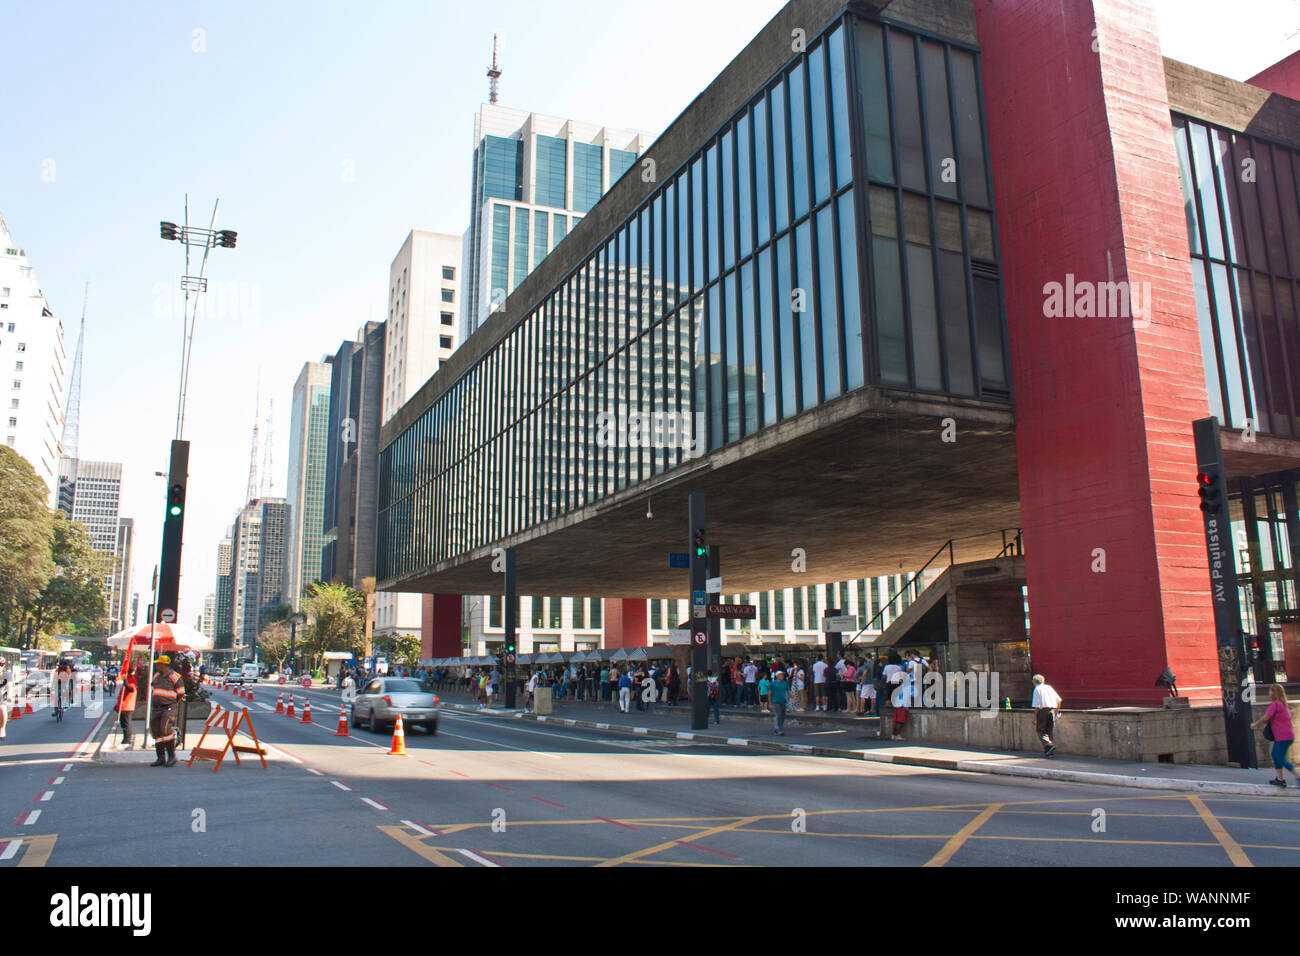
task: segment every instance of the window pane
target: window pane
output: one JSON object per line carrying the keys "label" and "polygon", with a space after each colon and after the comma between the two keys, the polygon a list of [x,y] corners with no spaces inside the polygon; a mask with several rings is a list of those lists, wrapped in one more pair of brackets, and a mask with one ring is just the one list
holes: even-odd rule
{"label": "window pane", "polygon": [[691,247],[690,230],[690,199],[689,176],[684,173],[678,177],[676,190],[677,206],[677,265],[676,282],[678,291],[677,300],[678,304],[685,303],[690,297],[690,251]]}
{"label": "window pane", "polygon": [[726,364],[725,368],[727,415],[727,442],[737,441],[741,436],[741,401],[743,385],[741,379],[740,343],[742,330],[736,295],[736,275],[731,273],[723,281],[724,316],[722,321],[726,329]]}
{"label": "window pane", "polygon": [[722,272],[733,269],[736,261],[736,234],[735,217],[736,213],[735,168],[735,135],[729,131],[721,137],[720,165],[722,232]]}
{"label": "window pane", "polygon": [[703,188],[704,190],[704,163],[702,157],[694,162],[691,173],[692,215],[692,279],[693,291],[701,291],[704,285],[704,267],[705,253]]}
{"label": "window pane", "polygon": [[888,89],[885,72],[882,29],[878,24],[857,20],[856,33],[858,49],[858,91],[862,106],[865,132],[868,174],[871,178],[890,183],[894,181],[888,106]]}
{"label": "window pane", "polygon": [[762,357],[762,376],[758,385],[763,395],[763,423],[765,427],[778,421],[777,408],[778,400],[776,371],[775,322],[773,307],[771,268],[771,247],[761,251],[757,258],[758,268],[757,276]]}
{"label": "window pane", "polygon": [[893,88],[897,145],[900,166],[899,175],[903,185],[923,190],[927,188],[918,94],[914,42],[913,36],[896,31],[890,33],[891,79]]}
{"label": "window pane", "polygon": [[533,268],[541,263],[548,253],[549,214],[542,211],[536,211],[534,215],[533,250]]}
{"label": "window pane", "polygon": [[719,275],[721,196],[719,178],[719,150],[716,144],[706,150],[705,156],[707,199],[707,265],[706,282],[713,282]]}
{"label": "window pane", "polygon": [[772,148],[773,160],[772,175],[774,194],[774,232],[779,233],[789,227],[790,207],[788,173],[789,169],[786,102],[786,93],[784,81],[773,86],[770,95],[770,110],[772,125]]}
{"label": "window pane", "polygon": [[1196,296],[1201,349],[1205,371],[1208,397],[1211,415],[1219,419],[1220,423],[1226,424],[1223,413],[1222,391],[1217,362],[1217,356],[1208,295],[1208,288],[1205,277],[1205,265],[1203,261],[1193,260],[1192,267],[1194,282],[1194,291]]}
{"label": "window pane", "polygon": [[528,259],[529,249],[529,229],[530,219],[529,210],[525,207],[515,207],[515,231],[513,245],[514,259],[511,290],[518,286],[530,271]]}
{"label": "window pane", "polygon": [[780,367],[782,382],[782,399],[780,415],[783,419],[791,417],[798,412],[796,389],[799,378],[795,347],[795,317],[792,294],[793,290],[791,252],[791,237],[787,234],[777,241],[777,284],[774,305],[778,318],[779,331]]}
{"label": "window pane", "polygon": [[[1197,182],[1207,235],[1206,239],[1209,255],[1215,258],[1223,258],[1224,250],[1222,227],[1214,185],[1215,170],[1212,160],[1207,128],[1195,124],[1192,129],[1194,160],[1196,167]],[[1261,167],[1260,172],[1261,185],[1265,177]]]}
{"label": "window pane", "polygon": [[978,90],[974,56],[967,52],[950,48],[955,116],[959,141],[960,157],[958,175],[966,202],[987,207],[991,205],[990,201],[978,96]]}
{"label": "window pane", "polygon": [[535,157],[536,161],[534,203],[559,208],[566,208],[565,191],[567,164],[567,140],[548,136],[538,135],[536,139]]}
{"label": "window pane", "polygon": [[841,188],[852,180],[851,143],[845,50],[845,32],[842,27],[836,29],[826,41],[829,60],[831,99],[831,120],[833,129],[836,187]]}
{"label": "window pane", "polygon": [[754,249],[753,234],[753,191],[750,127],[750,118],[746,114],[738,120],[736,132],[739,230],[738,247],[738,258],[743,259],[749,256]]}
{"label": "window pane", "polygon": [[843,330],[846,353],[847,377],[846,388],[850,391],[864,386],[863,339],[855,224],[854,195],[850,191],[839,199],[840,274],[842,283]]}
{"label": "window pane", "polygon": [[726,392],[724,379],[721,300],[720,285],[713,285],[706,294],[708,306],[709,350],[710,449],[718,448],[725,443],[725,402]]}
{"label": "window pane", "polygon": [[947,73],[943,48],[937,44],[923,41],[921,45],[922,68],[924,76],[926,124],[932,168],[931,179],[935,193],[955,199],[958,195],[955,171],[956,158],[954,154],[947,82]]}
{"label": "window pane", "polygon": [[1228,284],[1228,274],[1225,266],[1216,263],[1211,265],[1214,289],[1215,303],[1218,313],[1218,334],[1221,348],[1229,402],[1229,419],[1223,423],[1234,428],[1244,427],[1247,414],[1242,368],[1239,354],[1238,339]]}
{"label": "window pane", "polygon": [[872,239],[874,292],[878,345],[882,384],[909,385],[900,272],[900,259],[897,241],[877,236]]}
{"label": "window pane", "polygon": [[814,204],[828,200],[831,190],[831,172],[830,135],[827,104],[826,53],[824,45],[820,45],[811,51],[808,58],[811,128],[812,166],[814,185]]}
{"label": "window pane", "polygon": [[766,100],[760,99],[753,111],[754,153],[754,176],[756,187],[756,220],[757,244],[762,245],[771,238],[771,202],[770,193],[772,188],[769,162],[768,114]]}
{"label": "window pane", "polygon": [[740,271],[741,289],[741,300],[738,318],[742,325],[742,342],[743,346],[740,367],[742,377],[744,412],[744,435],[754,434],[759,427],[757,372],[758,361],[756,347],[755,324],[757,320],[755,305],[754,261],[743,264]]}
{"label": "window pane", "polygon": [[791,167],[793,182],[793,218],[796,220],[807,213],[809,209],[808,122],[806,96],[805,63],[799,62],[787,76],[790,116],[789,132],[791,147]]}
{"label": "window pane", "polygon": [[[703,297],[699,296],[689,306],[695,355],[692,388],[692,412],[697,426],[702,416],[706,416],[704,420],[707,426],[707,414],[709,410],[707,402],[707,378],[709,361],[704,323]],[[698,436],[702,442],[704,436]]]}
{"label": "window pane", "polygon": [[806,221],[796,228],[797,275],[802,311],[799,316],[800,331],[799,339],[802,393],[802,409],[812,408],[819,403],[818,389],[820,378],[816,324],[816,314],[811,233],[810,223]]}
{"label": "window pane", "polygon": [[966,285],[966,267],[961,251],[941,251],[939,258],[944,334],[948,376],[948,391],[959,395],[974,395],[975,391]]}
{"label": "window pane", "polygon": [[842,394],[840,363],[840,329],[836,285],[835,231],[832,206],[827,206],[817,214],[818,314],[822,338],[822,353],[821,364],[825,395],[827,401]]}

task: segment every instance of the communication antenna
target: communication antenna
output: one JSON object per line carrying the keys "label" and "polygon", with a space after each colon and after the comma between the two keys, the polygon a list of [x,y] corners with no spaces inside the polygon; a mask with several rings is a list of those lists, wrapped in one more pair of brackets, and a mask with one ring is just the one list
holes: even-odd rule
{"label": "communication antenna", "polygon": [[89,283],[86,282],[80,328],[70,377],[68,394],[65,406],[65,419],[61,442],[64,456],[74,459],[78,458],[79,417],[85,330]]}
{"label": "communication antenna", "polygon": [[258,434],[258,411],[260,411],[260,372],[259,372],[255,402],[255,409],[250,452],[250,462],[246,503],[250,503],[257,497],[258,489],[256,468],[257,464]]}
{"label": "communication antenna", "polygon": [[492,104],[497,104],[499,96],[499,82],[502,75],[502,71],[499,66],[498,59],[498,43],[499,35],[494,33],[493,48],[493,58],[492,63],[486,74],[490,81],[490,89],[489,102]]}
{"label": "communication antenna", "polygon": [[264,443],[264,453],[261,479],[262,483],[262,497],[270,497],[274,495],[273,451],[273,409],[274,403],[272,398],[269,403]]}

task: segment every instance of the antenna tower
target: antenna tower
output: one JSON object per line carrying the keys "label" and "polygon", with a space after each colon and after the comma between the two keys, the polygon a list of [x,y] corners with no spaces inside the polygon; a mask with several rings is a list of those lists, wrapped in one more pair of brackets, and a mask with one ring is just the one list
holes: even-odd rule
{"label": "antenna tower", "polygon": [[89,283],[86,282],[80,329],[69,381],[69,388],[65,405],[65,419],[61,442],[64,456],[74,459],[78,458],[79,417],[85,328]]}
{"label": "antenna tower", "polygon": [[250,452],[250,463],[246,503],[250,503],[256,499],[258,493],[257,474],[258,424],[258,413],[260,409],[260,372],[259,374],[255,402],[255,409]]}
{"label": "antenna tower", "polygon": [[494,34],[493,47],[493,58],[492,63],[486,74],[490,81],[490,89],[489,102],[492,104],[497,104],[499,96],[499,83],[502,72],[498,63],[498,34]]}

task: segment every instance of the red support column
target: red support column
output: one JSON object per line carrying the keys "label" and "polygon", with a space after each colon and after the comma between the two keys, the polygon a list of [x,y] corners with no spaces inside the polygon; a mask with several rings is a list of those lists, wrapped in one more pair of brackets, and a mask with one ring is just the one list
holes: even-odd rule
{"label": "red support column", "polygon": [[462,624],[461,615],[462,601],[460,595],[423,594],[422,602],[421,659],[462,656]]}
{"label": "red support column", "polygon": [[604,627],[604,649],[644,647],[649,645],[648,632],[647,603],[645,599],[605,599],[603,615]]}
{"label": "red support column", "polygon": [[[1192,421],[1208,415],[1186,225],[1156,20],[1149,0],[975,0],[1014,374],[1019,468],[1033,663],[1070,705],[1157,704],[1166,692],[1152,685],[1167,665],[1176,673],[1180,692],[1201,703],[1220,699],[1205,540],[1196,491]],[[1124,280],[1141,295],[1141,309],[1111,318],[1055,316],[1044,306],[1054,282],[1066,289]]]}

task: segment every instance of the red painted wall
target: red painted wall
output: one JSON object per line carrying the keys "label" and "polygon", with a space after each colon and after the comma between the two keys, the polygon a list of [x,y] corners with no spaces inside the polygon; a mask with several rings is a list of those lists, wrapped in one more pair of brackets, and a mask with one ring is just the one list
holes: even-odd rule
{"label": "red painted wall", "polygon": [[462,601],[460,595],[424,594],[422,600],[421,659],[462,656],[462,623],[461,619]]}
{"label": "red painted wall", "polygon": [[[1164,693],[1152,685],[1165,666],[1172,666],[1181,692],[1201,703],[1219,700],[1206,550],[1196,491],[1191,422],[1208,414],[1178,170],[1154,13],[1148,0],[976,0],[1016,395],[1017,437],[1033,663],[1072,705],[1156,704]],[[1150,283],[1154,306],[1149,327],[1135,329],[1133,318],[1049,318],[1044,315],[1045,283],[1066,281],[1069,273],[1078,281]],[[1096,548],[1105,552],[1105,573],[1093,573]]]}
{"label": "red painted wall", "polygon": [[1250,84],[1288,97],[1292,99],[1300,100],[1300,50],[1245,81]]}
{"label": "red painted wall", "polygon": [[607,599],[603,602],[604,649],[646,647],[649,643],[647,609],[647,602],[643,599]]}

